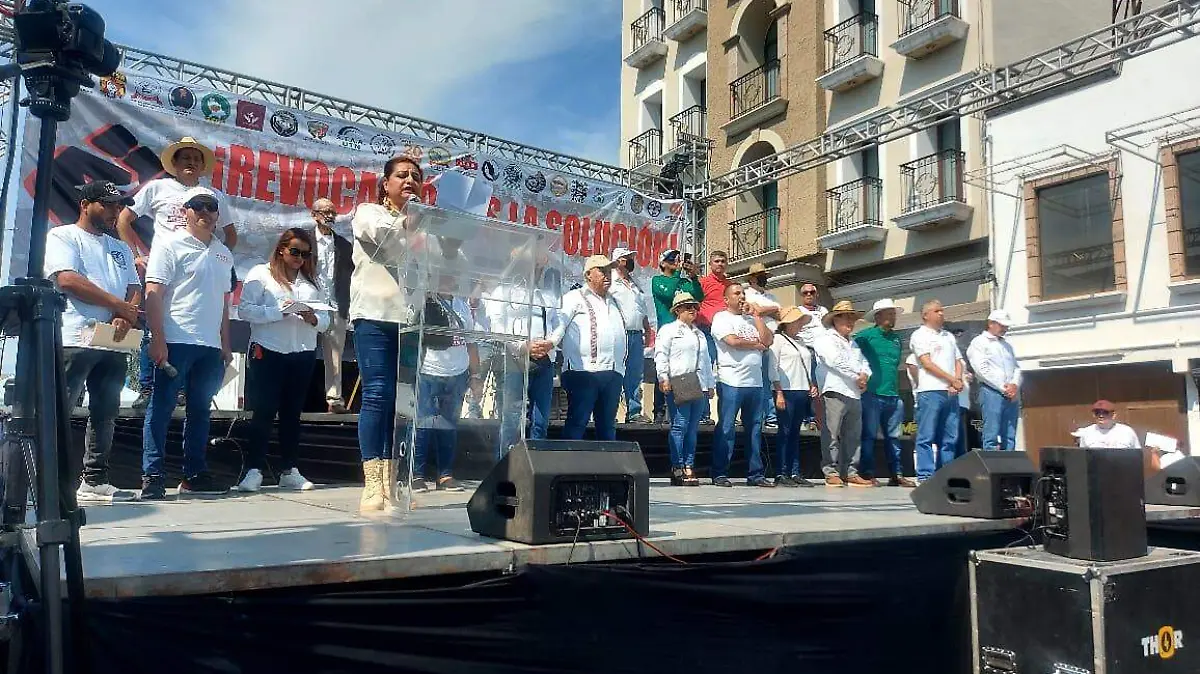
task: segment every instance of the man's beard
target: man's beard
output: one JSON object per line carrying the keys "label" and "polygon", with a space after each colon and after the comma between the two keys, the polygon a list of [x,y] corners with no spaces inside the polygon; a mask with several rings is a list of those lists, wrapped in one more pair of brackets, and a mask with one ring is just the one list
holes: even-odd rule
{"label": "man's beard", "polygon": [[89,221],[92,227],[103,234],[113,235],[115,231],[115,225],[110,227],[108,223],[103,216],[94,216],[89,219]]}

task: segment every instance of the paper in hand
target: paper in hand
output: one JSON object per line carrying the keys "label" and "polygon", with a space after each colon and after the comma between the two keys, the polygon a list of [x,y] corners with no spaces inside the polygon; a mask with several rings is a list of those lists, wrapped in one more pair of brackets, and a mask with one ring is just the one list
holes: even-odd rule
{"label": "paper in hand", "polygon": [[333,311],[332,307],[324,303],[308,302],[294,302],[281,310],[284,315],[303,313],[307,311]]}

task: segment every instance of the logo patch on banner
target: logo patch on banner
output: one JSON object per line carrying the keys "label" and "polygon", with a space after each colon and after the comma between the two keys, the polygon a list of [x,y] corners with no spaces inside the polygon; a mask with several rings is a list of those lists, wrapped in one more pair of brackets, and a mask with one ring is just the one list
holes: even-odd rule
{"label": "logo patch on banner", "polygon": [[375,154],[389,156],[394,153],[396,146],[396,142],[390,137],[384,134],[376,134],[371,140],[371,149]]}
{"label": "logo patch on banner", "polygon": [[569,185],[566,179],[561,176],[555,176],[550,183],[551,194],[556,197],[561,198],[565,196],[569,189]]}
{"label": "logo patch on banner", "polygon": [[232,112],[230,104],[227,98],[220,94],[216,93],[210,93],[201,98],[201,109],[206,120],[215,123],[223,123],[231,116]]}
{"label": "logo patch on banner", "polygon": [[633,214],[637,215],[641,213],[644,205],[645,205],[645,200],[643,196],[639,194],[634,194],[630,201],[630,209]]}
{"label": "logo patch on banner", "polygon": [[279,110],[272,115],[270,119],[270,124],[274,132],[280,136],[285,137],[290,137],[295,135],[298,130],[298,121],[295,115],[285,110]]}
{"label": "logo patch on banner", "polygon": [[323,141],[326,139],[330,128],[328,124],[324,122],[313,120],[309,120],[307,123],[307,130],[310,137],[316,140]]}
{"label": "logo patch on banner", "polygon": [[142,81],[137,83],[131,96],[131,100],[135,101],[141,104],[147,104],[159,107],[163,107],[163,101],[160,88],[157,84],[147,81]]}
{"label": "logo patch on banner", "polygon": [[108,77],[101,78],[99,82],[99,91],[108,98],[117,99],[124,98],[127,92],[127,77],[122,73],[116,72]]}
{"label": "logo patch on banner", "polygon": [[455,160],[456,167],[465,172],[473,172],[479,169],[479,164],[475,159],[473,155],[463,155]]}
{"label": "logo patch on banner", "polygon": [[662,212],[662,204],[656,200],[650,200],[646,205],[646,212],[649,217],[656,218],[660,216]]}
{"label": "logo patch on banner", "polygon": [[415,160],[420,161],[424,154],[424,150],[420,145],[414,144],[408,144],[401,155]]}
{"label": "logo patch on banner", "polygon": [[342,145],[348,149],[358,151],[362,150],[367,139],[363,133],[353,126],[344,126],[337,132],[337,136]]}
{"label": "logo patch on banner", "polygon": [[538,171],[526,177],[525,186],[527,190],[535,194],[539,193],[547,187],[547,180],[543,172]]}
{"label": "logo patch on banner", "polygon": [[431,167],[435,170],[443,170],[452,166],[452,155],[448,149],[441,147],[434,147],[429,150],[428,156]]}
{"label": "logo patch on banner", "polygon": [[249,101],[239,100],[237,106],[236,126],[253,130],[262,131],[266,114],[266,109],[265,105]]}
{"label": "logo patch on banner", "polygon": [[169,100],[171,105],[176,111],[185,113],[190,111],[196,107],[196,98],[194,93],[188,88],[183,86],[173,88],[169,95]]}
{"label": "logo patch on banner", "polygon": [[505,187],[511,190],[515,190],[520,188],[524,176],[519,166],[511,164],[505,167],[503,183]]}
{"label": "logo patch on banner", "polygon": [[490,160],[485,160],[481,166],[480,171],[485,180],[493,183],[497,178],[497,172],[494,163]]}

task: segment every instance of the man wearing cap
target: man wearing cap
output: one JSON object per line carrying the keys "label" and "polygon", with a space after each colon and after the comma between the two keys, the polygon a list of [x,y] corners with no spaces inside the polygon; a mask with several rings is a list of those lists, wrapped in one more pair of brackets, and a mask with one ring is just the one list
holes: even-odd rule
{"label": "man wearing cap", "polygon": [[[660,274],[653,277],[651,284],[651,290],[655,306],[656,320],[659,330],[677,319],[671,311],[675,295],[680,292],[685,292],[696,298],[701,298],[703,294],[694,265],[689,259],[681,260],[680,250],[670,249],[663,252],[659,261]],[[666,411],[665,397],[660,388],[656,387],[654,397],[654,419],[657,424],[665,421]]]}
{"label": "man wearing cap", "polygon": [[875,451],[877,434],[882,428],[890,472],[889,486],[916,487],[916,482],[903,476],[901,458],[901,428],[904,416],[904,406],[899,394],[898,379],[903,347],[901,337],[895,330],[897,316],[904,311],[890,299],[877,300],[864,318],[874,325],[859,332],[854,339],[870,367],[872,373],[862,394],[862,444],[859,474],[875,484]]}
{"label": "man wearing cap", "polygon": [[914,332],[910,339],[910,348],[918,363],[917,387],[915,391],[917,432],[916,447],[916,462],[918,482],[929,479],[937,469],[956,458],[960,432],[959,394],[966,388],[963,379],[964,361],[955,336],[944,328],[944,310],[940,300],[931,300],[922,306],[923,325]]}
{"label": "man wearing cap", "polygon": [[1141,449],[1141,444],[1137,434],[1130,426],[1117,422],[1117,413],[1113,403],[1104,399],[1094,402],[1091,411],[1096,422],[1072,433],[1078,440],[1080,448],[1112,448]]}
{"label": "man wearing cap", "polygon": [[864,315],[854,309],[851,302],[843,300],[838,302],[822,319],[825,329],[816,339],[815,348],[817,359],[816,377],[825,413],[825,425],[828,441],[822,443],[822,469],[827,486],[873,487],[874,483],[858,475],[862,436],[862,418],[861,395],[866,389],[872,370],[856,342],[850,338],[856,322]]}
{"label": "man wearing cap", "polygon": [[146,317],[152,336],[149,348],[149,357],[156,366],[153,391],[145,419],[143,435],[143,499],[165,498],[165,448],[170,417],[176,405],[176,395],[182,388],[187,392],[183,434],[184,476],[179,486],[179,493],[223,494],[229,487],[219,484],[206,470],[205,452],[208,442],[211,403],[223,380],[226,364],[231,360],[227,295],[234,256],[213,234],[219,217],[220,202],[212,189],[197,185],[182,195],[188,224],[185,230],[162,234],[153,246],[146,272]]}
{"label": "man wearing cap", "polygon": [[[139,274],[144,275],[154,239],[187,227],[187,215],[184,206],[185,195],[211,174],[215,165],[215,156],[212,150],[190,137],[185,137],[179,141],[168,145],[160,155],[161,164],[169,176],[148,181],[140,187],[131,204],[120,214],[117,226],[120,238],[134,251]],[[139,384],[142,390],[135,407],[147,405],[154,378],[153,365],[148,356],[148,346],[151,335],[147,330],[144,335],[140,364]],[[221,209],[217,219],[218,235],[228,249],[234,249],[238,239],[236,228],[231,219],[232,214],[219,193],[213,192]],[[139,217],[152,217],[153,223],[148,244],[133,226]],[[233,270],[227,282],[232,290]]]}
{"label": "man wearing cap", "polygon": [[765,477],[761,453],[762,439],[762,397],[765,393],[762,362],[775,337],[755,308],[745,303],[743,287],[734,283],[724,288],[726,309],[713,316],[711,334],[717,344],[718,357],[717,369],[718,423],[714,439],[712,477],[714,486],[731,487],[727,474],[735,443],[735,419],[740,412],[743,427],[747,436],[746,450],[748,455],[747,486],[774,487],[774,483]]}
{"label": "man wearing cap", "polygon": [[648,336],[652,336],[657,322],[652,297],[641,289],[632,276],[636,255],[634,251],[624,247],[618,247],[613,251],[614,273],[610,293],[618,305],[624,318],[627,341],[627,353],[623,383],[626,412],[625,423],[651,423],[650,419],[642,415],[642,384],[645,372],[645,348]]}
{"label": "man wearing cap", "polygon": [[1007,311],[995,310],[988,315],[986,329],[971,341],[967,351],[967,358],[977,377],[979,406],[983,417],[982,449],[1015,450],[1016,434],[1020,412],[1019,392],[1021,380],[1021,373],[1013,348],[1005,337],[1012,320]]}
{"label": "man wearing cap", "polygon": [[[762,316],[770,331],[775,332],[782,307],[772,292],[767,290],[766,284],[769,278],[769,274],[765,265],[761,263],[756,263],[749,266],[748,281],[744,288],[746,303],[756,308],[758,314]],[[769,359],[764,358],[764,381],[765,389],[763,403],[763,420],[765,428],[777,428],[777,418],[772,388],[768,376]]]}
{"label": "man wearing cap", "polygon": [[123,352],[89,348],[88,329],[97,323],[111,323],[116,341],[122,341],[136,322],[142,294],[131,251],[127,245],[115,237],[117,217],[122,207],[132,202],[109,181],[98,181],[79,186],[80,216],[76,223],[52,228],[47,235],[44,272],[66,296],[67,303],[62,315],[63,366],[71,405],[78,401],[86,384],[89,396],[89,416],[86,429],[82,480],[76,492],[78,501],[107,502],[133,499],[135,493],[115,488],[108,480],[108,467],[119,407],[127,369],[127,355]]}
{"label": "man wearing cap", "polygon": [[565,294],[562,299],[561,320],[546,340],[531,342],[531,353],[535,358],[547,354],[553,347],[561,346],[565,359],[565,368],[561,375],[562,386],[567,392],[568,404],[567,415],[562,434],[563,439],[582,439],[590,417],[594,421],[597,440],[615,440],[615,421],[627,355],[626,324],[619,307],[609,291],[613,264],[605,255],[593,255],[586,260],[584,267],[584,285]]}

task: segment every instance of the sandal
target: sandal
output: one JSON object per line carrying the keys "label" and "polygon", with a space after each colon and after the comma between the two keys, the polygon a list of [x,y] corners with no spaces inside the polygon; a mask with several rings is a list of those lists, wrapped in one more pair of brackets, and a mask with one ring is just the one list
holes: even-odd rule
{"label": "sandal", "polygon": [[684,486],[685,482],[684,475],[684,469],[677,467],[673,467],[671,471],[671,479],[670,484],[673,486]]}
{"label": "sandal", "polygon": [[700,482],[696,476],[692,467],[689,466],[682,469],[682,482],[683,486],[699,486]]}

